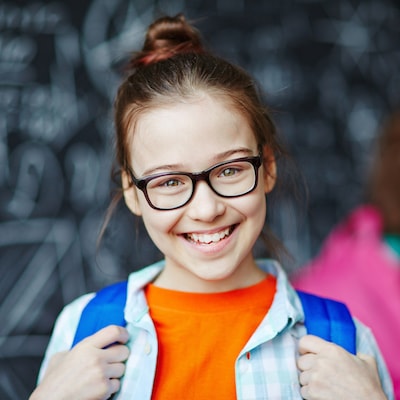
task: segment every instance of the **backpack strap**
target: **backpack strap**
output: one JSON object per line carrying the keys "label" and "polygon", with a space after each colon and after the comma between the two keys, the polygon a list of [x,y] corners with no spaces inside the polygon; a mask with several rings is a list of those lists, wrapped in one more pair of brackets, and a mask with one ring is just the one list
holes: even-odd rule
{"label": "backpack strap", "polygon": [[[336,343],[355,355],[356,351],[356,327],[349,311],[345,304],[297,290],[297,292],[301,300],[305,316],[305,325],[308,333],[318,336],[324,339]],[[124,317],[124,310],[126,302],[127,292],[127,281],[123,281],[106,287],[102,289],[91,299],[83,310],[80,318],[73,342],[72,347],[82,340],[109,325],[127,326]]]}
{"label": "backpack strap", "polygon": [[356,328],[352,317],[346,305],[343,303],[304,292],[298,290],[297,292],[301,300],[305,316],[305,325],[308,333],[317,336],[341,346],[352,354],[356,354]]}
{"label": "backpack strap", "polygon": [[85,338],[93,334],[106,326],[111,325],[126,326],[126,322],[124,318],[124,310],[126,302],[127,292],[127,281],[123,281],[105,287],[96,293],[96,295],[91,299],[83,310],[80,318],[73,342],[72,347]]}

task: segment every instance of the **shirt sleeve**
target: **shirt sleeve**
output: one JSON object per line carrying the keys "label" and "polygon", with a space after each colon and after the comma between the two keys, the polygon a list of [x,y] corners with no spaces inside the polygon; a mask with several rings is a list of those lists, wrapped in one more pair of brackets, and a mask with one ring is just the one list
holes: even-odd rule
{"label": "shirt sleeve", "polygon": [[82,296],[72,302],[66,306],[64,308],[58,316],[47,348],[40,369],[37,382],[40,383],[47,369],[49,361],[53,355],[59,352],[65,351],[70,349],[72,344],[79,321],[82,311],[86,305],[95,294],[91,293]]}
{"label": "shirt sleeve", "polygon": [[363,354],[372,355],[376,360],[382,386],[388,400],[394,400],[394,391],[392,381],[387,368],[386,364],[380,351],[376,341],[370,329],[364,325],[356,319],[354,319],[356,326],[357,334],[356,338],[357,344],[357,352]]}

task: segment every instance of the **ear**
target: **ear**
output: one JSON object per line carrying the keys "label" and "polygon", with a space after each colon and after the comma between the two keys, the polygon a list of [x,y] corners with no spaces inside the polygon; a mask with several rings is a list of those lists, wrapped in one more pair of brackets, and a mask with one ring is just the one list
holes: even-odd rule
{"label": "ear", "polygon": [[263,153],[264,185],[264,189],[265,193],[271,192],[275,185],[277,177],[277,169],[276,164],[275,157],[272,150],[267,146],[263,146]]}
{"label": "ear", "polygon": [[121,171],[121,176],[123,192],[124,199],[127,206],[133,214],[141,217],[142,213],[138,198],[138,190],[135,185],[132,184],[131,180],[126,171]]}

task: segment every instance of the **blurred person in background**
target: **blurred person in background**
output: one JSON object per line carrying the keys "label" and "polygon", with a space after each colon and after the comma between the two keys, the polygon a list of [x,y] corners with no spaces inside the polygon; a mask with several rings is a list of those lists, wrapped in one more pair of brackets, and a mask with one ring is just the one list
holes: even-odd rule
{"label": "blurred person in background", "polygon": [[322,246],[318,255],[305,266],[297,271],[290,279],[296,288],[336,299],[346,303],[354,315],[371,328],[386,360],[394,384],[396,399],[400,399],[400,364],[399,360],[400,350],[400,109],[389,116],[382,127],[378,140],[376,152],[366,189],[366,202],[355,209],[333,229]]}

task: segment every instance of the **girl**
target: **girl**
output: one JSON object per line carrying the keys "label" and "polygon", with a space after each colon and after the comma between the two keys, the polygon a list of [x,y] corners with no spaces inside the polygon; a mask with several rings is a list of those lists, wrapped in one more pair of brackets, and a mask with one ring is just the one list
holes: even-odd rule
{"label": "girl", "polygon": [[392,399],[391,383],[381,357],[369,330],[357,323],[358,351],[369,355],[354,356],[337,346],[305,333],[303,312],[298,298],[277,262],[253,259],[252,249],[263,228],[267,207],[265,194],[270,193],[277,181],[276,158],[284,153],[277,140],[272,120],[260,101],[252,79],[241,69],[208,53],[203,47],[198,32],[180,15],[173,18],[165,17],[154,22],[149,28],[142,52],[134,56],[131,63],[132,71],[120,87],[115,102],[116,146],[125,202],[134,215],[141,216],[152,239],[164,255],[162,261],[130,275],[125,313],[127,328],[109,326],[70,348],[82,309],[93,295],[86,295],[66,307],[58,319],[39,377],[40,384],[30,399],[108,399],[114,392],[116,399],[356,399]]}

